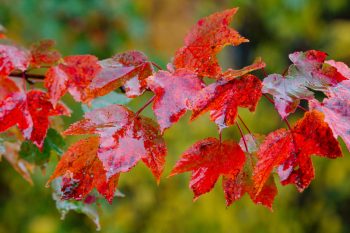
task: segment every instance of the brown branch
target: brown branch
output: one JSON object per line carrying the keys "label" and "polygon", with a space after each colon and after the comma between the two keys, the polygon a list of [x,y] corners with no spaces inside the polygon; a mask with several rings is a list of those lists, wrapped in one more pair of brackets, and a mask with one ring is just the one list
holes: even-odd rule
{"label": "brown branch", "polygon": [[25,78],[27,82],[29,82],[34,83],[30,80],[34,80],[39,82],[44,80],[45,79],[45,75],[41,74],[32,74],[24,72],[12,72],[14,73],[10,73],[9,77],[16,78]]}

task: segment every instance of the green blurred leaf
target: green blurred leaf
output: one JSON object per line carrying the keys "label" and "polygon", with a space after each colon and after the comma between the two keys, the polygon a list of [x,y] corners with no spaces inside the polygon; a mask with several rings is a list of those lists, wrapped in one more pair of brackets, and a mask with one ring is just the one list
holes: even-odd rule
{"label": "green blurred leaf", "polygon": [[44,142],[43,150],[41,152],[38,147],[28,140],[23,142],[21,145],[19,153],[20,157],[28,161],[29,162],[34,163],[38,165],[42,165],[48,162],[50,156],[50,152],[53,151],[60,155],[62,154],[64,150],[65,142],[61,135],[55,130],[50,128],[47,133],[47,135]]}

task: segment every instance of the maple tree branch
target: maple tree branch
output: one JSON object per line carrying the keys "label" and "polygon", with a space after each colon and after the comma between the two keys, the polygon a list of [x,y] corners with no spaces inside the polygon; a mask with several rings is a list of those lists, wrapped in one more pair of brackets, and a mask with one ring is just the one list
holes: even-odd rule
{"label": "maple tree branch", "polygon": [[39,74],[32,74],[26,73],[26,71],[22,72],[14,72],[9,75],[9,77],[15,78],[19,78],[23,79],[23,78],[30,84],[34,84],[33,80],[40,82],[44,80],[45,79],[45,75]]}
{"label": "maple tree branch", "polygon": [[135,113],[135,117],[138,117],[141,112],[154,101],[155,97],[155,95],[151,97],[139,110]]}

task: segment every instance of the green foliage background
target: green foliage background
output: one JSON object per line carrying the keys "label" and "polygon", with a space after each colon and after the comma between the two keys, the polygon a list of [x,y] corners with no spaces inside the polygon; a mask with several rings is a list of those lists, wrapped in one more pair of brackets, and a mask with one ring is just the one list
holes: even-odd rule
{"label": "green foliage background", "polygon": [[[192,24],[201,17],[230,7],[239,6],[240,10],[234,21],[234,26],[252,42],[234,48],[227,48],[220,54],[222,66],[237,68],[250,63],[257,56],[262,56],[266,62],[268,72],[282,72],[288,65],[287,53],[297,50],[317,49],[326,51],[332,59],[342,60],[350,65],[350,2],[346,0],[321,1],[317,0],[191,0],[137,0],[133,1],[123,0],[0,0],[0,21],[8,30],[8,36],[20,44],[27,45],[44,38],[51,38],[57,40],[57,46],[64,55],[77,54],[94,54],[101,58],[105,58],[119,52],[131,49],[141,50],[164,67],[173,55],[175,50],[182,45],[184,36]],[[215,125],[208,122],[208,116],[204,116],[189,125],[187,116],[164,134],[169,148],[169,153],[164,177],[158,187],[146,167],[140,164],[130,173],[122,175],[119,188],[127,197],[115,199],[113,205],[103,204],[102,232],[117,233],[147,232],[151,233],[164,232],[170,233],[191,232],[277,232],[281,233],[294,232],[317,232],[334,233],[350,231],[350,161],[348,152],[343,158],[335,160],[313,159],[316,169],[316,178],[308,189],[299,195],[294,187],[279,187],[280,192],[275,201],[273,214],[262,206],[256,206],[246,197],[226,209],[219,181],[214,191],[202,197],[194,203],[188,185],[189,174],[169,178],[165,178],[181,153],[197,140],[210,136],[216,136]],[[14,171],[5,160],[0,165],[0,232],[61,233],[95,232],[95,225],[83,214],[69,213],[64,221],[61,221],[51,196],[51,190],[44,187],[56,161],[54,157],[45,174],[38,170],[33,174],[34,186],[31,186]],[[255,115],[243,110],[241,114],[254,132],[265,133],[284,126],[271,105],[262,99]],[[70,97],[66,95],[65,100],[75,113],[72,118],[64,118],[66,126],[82,117],[81,105],[74,103]],[[147,96],[131,101],[130,107],[137,110],[146,100]],[[224,131],[224,138],[239,138],[236,128]],[[149,108],[144,114],[153,116]],[[298,112],[292,121],[301,116]],[[68,142],[76,139],[69,137]]]}

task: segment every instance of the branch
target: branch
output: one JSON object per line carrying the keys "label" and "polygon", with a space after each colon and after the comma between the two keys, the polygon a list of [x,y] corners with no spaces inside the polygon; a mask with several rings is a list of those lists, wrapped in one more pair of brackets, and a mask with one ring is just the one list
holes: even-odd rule
{"label": "branch", "polygon": [[32,80],[34,80],[38,82],[42,82],[45,78],[45,75],[41,74],[30,74],[25,71],[23,72],[16,72],[10,73],[9,77],[16,78],[21,78],[22,80],[23,76],[27,82],[31,84],[33,84]]}

